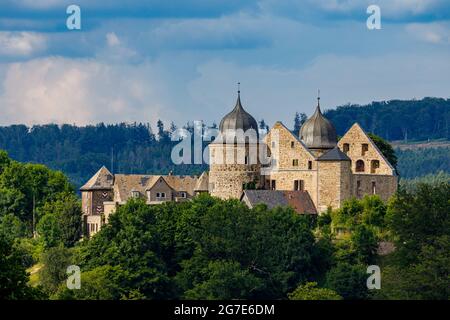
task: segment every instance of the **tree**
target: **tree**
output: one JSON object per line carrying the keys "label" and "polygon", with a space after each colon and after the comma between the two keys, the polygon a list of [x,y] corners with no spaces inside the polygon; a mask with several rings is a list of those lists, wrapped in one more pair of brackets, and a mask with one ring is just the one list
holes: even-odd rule
{"label": "tree", "polygon": [[304,113],[300,113],[296,112],[294,120],[294,133],[297,135],[299,135],[299,131],[300,131],[302,125],[306,122],[307,118],[306,114]]}
{"label": "tree", "polygon": [[28,275],[22,263],[22,254],[14,246],[12,240],[7,238],[1,231],[0,234],[0,300],[5,300],[31,299],[43,297],[41,293],[36,289],[31,288],[27,284],[28,280]]}
{"label": "tree", "polygon": [[259,123],[259,129],[267,133],[268,131],[269,133],[269,127],[265,122],[263,118]]}
{"label": "tree", "polygon": [[368,133],[368,135],[378,148],[384,156],[395,169],[396,169],[398,160],[394,150],[390,144],[387,141],[376,135],[371,133]]}
{"label": "tree", "polygon": [[42,208],[43,216],[38,225],[39,234],[43,237],[46,247],[54,246],[62,242],[66,247],[71,247],[80,239],[82,231],[82,223],[81,218],[82,214],[81,209],[81,205],[75,195],[68,193],[64,194],[60,194],[59,198],[51,202],[46,202]]}
{"label": "tree", "polygon": [[194,285],[193,288],[187,290],[184,295],[186,299],[205,299],[209,300],[224,299],[242,299],[251,295],[251,292],[262,285],[262,281],[247,270],[243,269],[239,263],[235,261],[219,260],[214,261],[210,261],[207,265],[201,272],[205,278],[204,280]]}
{"label": "tree", "polygon": [[376,236],[374,232],[370,228],[365,225],[359,225],[354,230],[351,235],[351,243],[352,249],[356,255],[356,261],[361,264],[369,265],[374,263],[376,255],[376,251],[378,247],[378,241]]}
{"label": "tree", "polygon": [[326,278],[326,287],[333,290],[345,299],[366,299],[368,294],[366,284],[367,276],[364,266],[360,265],[351,265],[347,263],[339,263],[327,273]]}
{"label": "tree", "polygon": [[319,288],[316,282],[307,282],[306,284],[300,285],[292,292],[287,295],[290,300],[342,300],[342,297],[338,295],[335,291],[325,288]]}
{"label": "tree", "polygon": [[40,270],[39,273],[40,282],[44,290],[48,293],[55,293],[60,285],[67,280],[68,275],[66,273],[68,265],[69,267],[72,263],[72,252],[68,249],[61,246],[53,247],[44,252],[41,259],[43,266]]}
{"label": "tree", "polygon": [[115,300],[124,298],[123,293],[124,289],[121,285],[125,276],[123,271],[119,266],[113,267],[108,265],[104,265],[85,272],[82,272],[80,281],[82,285],[79,289],[74,290],[68,289],[65,283],[61,284],[57,292],[54,296],[55,298],[63,300]]}

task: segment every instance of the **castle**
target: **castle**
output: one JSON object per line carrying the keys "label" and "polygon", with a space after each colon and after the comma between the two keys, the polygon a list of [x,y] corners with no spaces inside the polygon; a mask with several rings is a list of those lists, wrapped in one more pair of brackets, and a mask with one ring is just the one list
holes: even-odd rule
{"label": "castle", "polygon": [[[280,122],[276,123],[260,141],[257,122],[242,106],[239,91],[235,108],[220,121],[219,135],[209,146],[210,170],[200,176],[142,175],[113,174],[103,167],[81,188],[83,213],[87,236],[95,234],[108,220],[117,207],[133,197],[144,197],[149,205],[157,204],[169,201],[186,201],[203,192],[208,192],[213,196],[225,199],[234,198],[239,199],[251,207],[259,203],[264,203],[270,207],[290,205],[299,213],[315,214],[325,211],[328,207],[340,208],[344,200],[354,197],[359,198],[369,194],[377,194],[385,201],[396,192],[398,180],[395,170],[359,124],[355,123],[338,141],[336,131],[332,123],[324,117],[321,111],[319,97],[315,112],[302,126],[298,135],[293,133]],[[237,139],[238,132],[244,133],[243,139]],[[263,153],[267,157],[258,157]]]}

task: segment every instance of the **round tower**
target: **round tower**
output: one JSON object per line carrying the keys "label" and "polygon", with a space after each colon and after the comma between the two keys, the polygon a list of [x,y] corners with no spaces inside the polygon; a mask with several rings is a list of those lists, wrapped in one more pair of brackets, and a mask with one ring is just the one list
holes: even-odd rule
{"label": "round tower", "polygon": [[219,128],[220,131],[218,136],[209,146],[210,167],[209,180],[209,190],[211,195],[224,199],[235,198],[239,199],[244,189],[254,189],[259,187],[260,173],[260,164],[258,155],[259,139],[257,122],[242,106],[240,98],[240,92],[238,89],[238,96],[234,109],[221,120]]}
{"label": "round tower", "polygon": [[323,115],[320,108],[320,97],[318,97],[318,103],[316,109],[314,113],[303,125],[300,130],[299,135],[300,138],[316,157],[318,157],[322,155],[328,151],[336,147],[337,143],[337,138],[336,131],[332,123],[327,119]]}

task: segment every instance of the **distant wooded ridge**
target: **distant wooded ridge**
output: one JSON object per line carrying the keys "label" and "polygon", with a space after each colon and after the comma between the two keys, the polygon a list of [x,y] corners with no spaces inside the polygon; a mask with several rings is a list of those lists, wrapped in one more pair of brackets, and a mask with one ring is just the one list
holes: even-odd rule
{"label": "distant wooded ridge", "polygon": [[[170,158],[171,150],[174,143],[170,141],[170,134],[177,128],[173,123],[168,130],[163,124],[155,118],[157,132],[153,133],[150,123],[116,124],[102,124],[84,126],[47,124],[29,127],[25,125],[13,125],[0,127],[0,149],[6,150],[13,159],[23,162],[43,163],[53,169],[61,170],[68,175],[77,187],[84,182],[104,164],[117,173],[166,173],[171,170],[176,174],[199,174],[208,167],[204,165],[190,165],[174,166]],[[354,122],[358,122],[367,132],[371,132],[388,140],[401,140],[412,141],[434,139],[450,139],[450,99],[434,98],[425,98],[421,100],[395,100],[384,102],[374,102],[365,106],[349,105],[326,111],[325,115],[333,122],[339,135],[343,135]],[[441,171],[450,172],[450,148],[436,148],[432,153],[421,150],[412,150],[398,151],[400,175],[411,178]],[[293,129],[301,123],[294,123],[294,117],[292,123],[285,124]],[[192,130],[192,124],[186,124],[185,128]],[[264,121],[260,121],[261,127],[267,127]]]}

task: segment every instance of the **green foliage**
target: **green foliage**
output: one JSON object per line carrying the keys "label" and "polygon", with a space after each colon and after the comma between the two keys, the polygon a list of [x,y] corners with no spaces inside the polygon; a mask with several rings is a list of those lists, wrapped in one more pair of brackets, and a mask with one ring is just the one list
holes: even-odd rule
{"label": "green foliage", "polygon": [[51,202],[46,202],[40,210],[42,213],[42,217],[37,226],[38,231],[44,243],[46,248],[58,245],[60,243],[67,247],[73,246],[81,236],[82,223],[81,216],[82,215],[80,201],[72,194],[60,194],[57,199]]}
{"label": "green foliage", "polygon": [[306,284],[300,285],[291,293],[288,294],[288,298],[291,300],[342,300],[342,297],[332,290],[325,288],[319,288],[316,282],[307,282]]}
{"label": "green foliage", "polygon": [[[398,157],[398,167],[397,167],[399,174],[402,178],[411,179],[439,173],[441,171],[447,174],[450,174],[450,147],[440,147],[436,148],[426,148],[406,150],[396,149],[396,153]],[[429,179],[428,182],[432,182]]]}
{"label": "green foliage", "polygon": [[22,252],[15,247],[12,241],[1,232],[0,233],[0,300],[34,299],[43,298],[44,296],[36,289],[32,288],[27,285],[28,279],[28,275],[22,263]]}
{"label": "green foliage", "polygon": [[392,198],[388,206],[386,219],[393,234],[397,250],[396,254],[401,265],[405,266],[418,261],[418,254],[423,246],[432,243],[436,237],[449,235],[450,225],[450,183],[441,183],[434,185],[423,184],[419,185],[416,193],[410,193],[402,191]]}
{"label": "green foliage", "polygon": [[368,133],[368,135],[391,165],[395,168],[397,167],[398,160],[394,150],[390,144],[387,141],[380,137],[374,134],[370,133]]}
{"label": "green foliage", "polygon": [[343,135],[356,121],[368,131],[378,135],[383,138],[390,141],[399,140],[418,140],[437,139],[444,138],[450,140],[450,131],[448,127],[448,120],[450,116],[450,99],[434,98],[426,98],[419,100],[396,100],[376,102],[364,106],[354,105],[341,106],[325,112],[325,116],[333,122],[339,135]]}
{"label": "green foliage", "polygon": [[53,247],[46,250],[43,254],[41,260],[43,267],[39,270],[40,283],[45,291],[50,294],[55,293],[60,285],[65,282],[68,276],[66,273],[68,266],[72,265],[72,252],[68,249],[61,246],[59,247]]}
{"label": "green foliage", "polygon": [[[206,299],[210,300],[221,299],[245,299],[253,291],[261,287],[262,285],[262,280],[251,273],[248,269],[244,269],[237,261],[215,260],[213,261],[209,261],[206,266],[199,271],[201,280],[199,279],[196,281],[193,287],[185,292],[184,297],[188,299]],[[185,267],[190,268],[186,262]]]}
{"label": "green foliage", "polygon": [[423,176],[423,177],[411,179],[404,179],[402,178],[399,183],[399,187],[404,190],[411,193],[417,191],[417,188],[419,184],[429,184],[450,183],[450,174],[443,171],[441,171],[436,174],[431,174]]}
{"label": "green foliage", "polygon": [[310,226],[312,221],[306,217],[300,216],[291,209],[281,209],[268,210],[262,205],[251,210],[237,200],[224,201],[201,194],[192,201],[183,203],[168,203],[156,206],[149,206],[142,201],[132,200],[117,210],[105,227],[89,241],[83,242],[76,260],[80,262],[83,273],[105,265],[118,267],[128,275],[120,285],[127,294],[139,288],[138,294],[148,299],[182,298],[203,299],[258,298],[281,298],[294,289],[297,283],[313,278],[319,274],[322,267],[318,263],[326,258],[320,255],[329,252],[316,245]]}
{"label": "green foliage", "polygon": [[366,282],[367,278],[366,269],[364,265],[353,265],[346,263],[339,263],[327,273],[326,280],[326,287],[333,290],[345,299],[365,299],[368,295],[368,291],[366,286]]}
{"label": "green foliage", "polygon": [[[80,289],[71,290],[67,288],[66,284],[62,283],[53,298],[63,300],[114,300],[128,298],[123,295],[125,289],[121,285],[126,277],[122,269],[118,266],[113,267],[108,265],[106,265],[81,273],[81,285]],[[132,293],[136,296],[136,292]]]}

